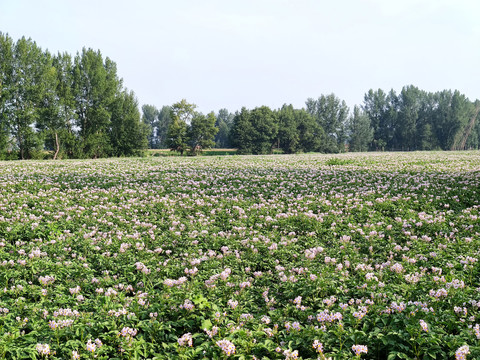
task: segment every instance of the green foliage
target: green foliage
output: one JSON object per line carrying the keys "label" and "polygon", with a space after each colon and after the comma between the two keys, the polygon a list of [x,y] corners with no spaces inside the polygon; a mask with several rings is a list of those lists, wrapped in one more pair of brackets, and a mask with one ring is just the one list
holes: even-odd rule
{"label": "green foliage", "polygon": [[370,120],[372,127],[374,131],[374,136],[370,145],[370,148],[374,150],[382,150],[381,148],[379,149],[375,139],[381,139],[386,138],[387,135],[382,132],[386,130],[386,126],[383,123],[386,117],[387,105],[386,95],[383,90],[379,89],[376,92],[371,89],[364,95],[363,110]]}
{"label": "green foliage", "polygon": [[250,111],[243,107],[240,112],[236,112],[235,116],[234,116],[232,128],[230,132],[230,142],[232,146],[237,148],[237,152],[240,154],[251,154],[253,151],[253,127],[249,119],[250,115]]}
{"label": "green foliage", "polygon": [[219,111],[212,126],[212,116],[198,113],[195,106],[184,99],[177,103],[159,109],[151,105],[143,105],[141,120],[135,95],[123,88],[123,81],[118,76],[115,62],[102,56],[101,52],[85,48],[73,58],[67,53],[53,55],[37,46],[31,39],[22,38],[15,42],[8,34],[0,33],[0,158],[15,158],[26,159],[43,157],[46,151],[54,159],[138,155],[147,147],[154,149],[170,148],[172,152],[196,154],[207,148],[237,148],[238,154],[257,154],[315,152],[338,153],[347,149],[351,151],[418,150],[459,150],[480,148],[480,106],[458,91],[445,90],[431,94],[411,85],[403,87],[398,95],[393,89],[387,93],[382,90],[370,90],[365,94],[362,111],[355,106],[351,115],[345,102],[333,94],[307,99],[305,109],[295,109],[290,105],[274,111],[266,106],[248,110],[244,107],[234,115],[224,108]]}
{"label": "green foliage", "polygon": [[371,90],[365,95],[363,109],[370,119],[374,134],[369,149],[376,150],[430,150],[439,148],[444,150],[459,149],[459,143],[475,148],[479,147],[478,132],[474,130],[475,126],[479,121],[475,117],[476,106],[458,91],[446,90],[434,93],[428,93],[413,86],[405,86],[398,96],[393,89],[387,95],[381,90],[375,91]]}
{"label": "green foliage", "polygon": [[332,166],[341,166],[353,164],[357,163],[354,160],[350,159],[333,158],[329,158],[325,163],[325,165]]}
{"label": "green foliage", "polygon": [[23,38],[14,43],[9,36],[0,33],[1,74],[0,83],[0,153],[2,157],[16,152],[21,159],[42,157],[46,150],[51,151],[54,159],[61,157],[101,157],[115,155],[133,155],[145,147],[146,130],[139,120],[138,105],[132,93],[127,95],[122,89],[122,82],[117,76],[115,63],[108,58],[104,60],[100,52],[87,49],[77,54],[73,62],[71,56],[67,54],[50,55],[47,51],[42,51],[32,40]]}
{"label": "green foliage", "polygon": [[402,150],[413,150],[418,149],[417,140],[417,122],[419,117],[420,107],[421,106],[420,102],[424,94],[421,93],[419,89],[413,86],[408,86],[403,88],[398,98],[399,102],[399,110],[396,125],[396,142],[401,145]]}
{"label": "green foliage", "polygon": [[186,123],[177,116],[175,116],[171,122],[168,129],[167,136],[167,145],[171,151],[175,151],[180,152],[181,156],[186,151],[188,147],[187,140],[187,132],[188,128]]}
{"label": "green foliage", "polygon": [[190,124],[193,118],[196,114],[197,113],[195,109],[197,108],[197,105],[188,103],[184,98],[180,102],[176,103],[174,103],[171,107],[171,114],[172,118],[182,122],[188,125]]}
{"label": "green foliage", "polygon": [[326,135],[325,143],[323,145],[323,150],[326,152],[343,152],[345,148],[346,136],[346,128],[348,117],[349,109],[345,102],[341,100],[332,93],[328,95],[321,95],[317,100],[309,98],[306,103],[308,113],[316,119],[318,125],[322,127]]}
{"label": "green foliage", "polygon": [[140,113],[138,109],[138,102],[133,92],[124,91],[118,95],[117,94],[112,110],[110,137],[110,142],[113,151],[113,155],[118,156],[126,156],[139,155],[140,150],[147,148],[147,137],[148,129],[145,123],[141,122]]}
{"label": "green foliage", "polygon": [[167,135],[167,144],[171,151],[175,151],[180,152],[181,156],[187,149],[187,125],[183,122],[176,118],[174,118],[170,124]]}
{"label": "green foliage", "polygon": [[436,121],[433,123],[434,131],[437,135],[439,143],[442,149],[449,150],[454,148],[459,139],[463,134],[463,130],[467,124],[474,112],[473,104],[466,97],[458,91],[450,92],[452,91],[439,94],[440,101],[439,106],[444,112],[438,111],[435,118]]}
{"label": "green foliage", "polygon": [[81,54],[77,54],[74,60],[73,73],[73,84],[75,104],[77,111],[77,124],[81,141],[83,146],[83,152],[89,157],[101,157],[106,155],[110,152],[108,134],[111,123],[111,117],[117,91],[120,87],[120,82],[116,75],[116,65],[107,58],[104,63],[100,50],[96,52],[92,50],[84,48]]}
{"label": "green foliage", "polygon": [[158,148],[156,136],[158,125],[157,126],[159,111],[155,106],[146,104],[142,106],[142,121],[145,125],[148,132],[148,146],[150,149],[154,149]]}
{"label": "green foliage", "polygon": [[87,158],[95,159],[109,156],[112,150],[109,140],[109,135],[100,130],[96,132],[91,134],[89,134],[83,138],[82,143],[82,150],[81,154]]}
{"label": "green foliage", "polygon": [[200,153],[205,149],[211,148],[215,146],[215,135],[218,131],[218,128],[215,126],[216,120],[215,114],[212,112],[206,116],[202,114],[196,114],[192,119],[191,124],[188,130],[188,140],[190,148],[190,153],[193,155]]}
{"label": "green foliage", "polygon": [[0,157],[5,158],[8,150],[9,150],[10,141],[9,104],[10,94],[13,90],[9,82],[9,78],[13,61],[13,46],[14,48],[13,40],[7,35],[0,32]]}
{"label": "green foliage", "polygon": [[30,158],[33,152],[37,151],[41,144],[41,138],[33,128],[40,114],[40,104],[46,91],[45,81],[49,74],[49,59],[33,41],[29,39],[21,38],[14,44],[8,35],[0,35],[2,51],[1,108],[1,114],[0,121],[3,147],[7,144],[10,135],[15,141],[14,147],[18,149],[19,157],[23,159]]}
{"label": "green foliage", "polygon": [[322,151],[322,145],[325,140],[325,134],[322,128],[308,112],[303,109],[294,109],[292,105],[285,105],[278,111],[279,125],[278,138],[279,146],[285,153],[310,152],[317,152]]}
{"label": "green foliage", "polygon": [[237,148],[239,154],[271,154],[277,139],[278,129],[278,121],[277,116],[269,107],[264,106],[249,110],[242,108],[241,112],[236,114],[233,120],[233,125],[230,136],[232,145]]}
{"label": "green foliage", "polygon": [[298,130],[297,131],[298,125],[294,114],[294,110],[292,105],[283,105],[283,106],[278,113],[279,127],[278,136],[279,142],[279,146],[285,153],[289,154],[297,152],[300,144],[300,136]]}
{"label": "green foliage", "polygon": [[370,124],[370,120],[368,116],[362,112],[359,107],[355,106],[354,109],[353,114],[350,119],[349,126],[350,137],[349,148],[350,151],[359,152],[364,152],[368,150],[369,145],[373,139],[373,129]]}
{"label": "green foliage", "polygon": [[254,154],[271,154],[277,138],[278,128],[278,120],[276,115],[267,105],[253,109],[250,113],[250,120],[253,130],[253,139],[252,149]]}
{"label": "green foliage", "polygon": [[196,105],[187,103],[185,99],[171,106],[171,110],[172,120],[169,125],[168,129],[166,142],[171,151],[179,152],[181,156],[188,150],[191,155],[197,155],[205,149],[212,148],[215,144],[215,135],[218,131],[216,125],[216,118],[213,112],[209,113],[207,116],[195,111]]}
{"label": "green foliage", "polygon": [[167,143],[167,138],[168,128],[172,120],[171,109],[169,106],[163,106],[159,112],[157,125],[156,132],[156,137],[157,141],[156,141],[158,148],[168,148]]}
{"label": "green foliage", "polygon": [[163,106],[159,111],[155,106],[149,105],[142,105],[142,120],[145,125],[148,135],[148,144],[150,149],[163,149],[168,148],[167,142],[168,134],[168,129],[172,120],[172,110],[170,106]]}
{"label": "green foliage", "polygon": [[224,149],[225,148],[230,148],[231,146],[229,134],[233,125],[234,114],[229,113],[227,109],[220,109],[216,117],[216,121],[215,125],[219,130],[215,136],[215,147]]}

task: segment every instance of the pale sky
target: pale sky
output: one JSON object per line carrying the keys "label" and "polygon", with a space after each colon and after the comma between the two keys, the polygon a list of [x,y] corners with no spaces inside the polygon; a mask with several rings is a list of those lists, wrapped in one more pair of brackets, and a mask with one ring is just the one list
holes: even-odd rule
{"label": "pale sky", "polygon": [[65,51],[74,55],[84,47],[97,49],[117,63],[119,77],[123,78],[125,87],[134,91],[141,105],[148,104],[157,106],[170,105],[184,98],[197,106],[204,113],[225,108],[232,112],[244,106],[248,108],[265,105],[275,109],[286,103],[301,109],[308,98],[333,93],[351,107],[362,103],[364,94],[370,89],[399,90],[405,85],[415,85],[421,89],[434,92],[446,89],[457,89],[472,100],[480,98],[480,1],[476,0],[159,0],[0,0],[0,32],[7,33],[15,40],[23,36],[32,38],[42,48],[54,53]]}

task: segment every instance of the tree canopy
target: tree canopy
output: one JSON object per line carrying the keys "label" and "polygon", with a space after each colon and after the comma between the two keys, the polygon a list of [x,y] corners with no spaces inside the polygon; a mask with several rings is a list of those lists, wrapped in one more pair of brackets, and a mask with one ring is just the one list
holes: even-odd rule
{"label": "tree canopy", "polygon": [[101,52],[85,48],[73,58],[67,54],[51,55],[48,51],[44,51],[31,39],[22,38],[15,42],[6,34],[0,33],[0,157],[17,157],[23,159],[43,157],[44,150],[52,150],[53,157],[87,157],[124,156],[135,155],[147,147],[147,128],[142,124],[137,100],[134,93],[124,89],[122,81],[118,76],[115,62],[102,56]]}
{"label": "tree canopy", "polygon": [[215,144],[215,136],[218,131],[216,125],[216,115],[212,112],[205,116],[202,113],[195,111],[197,106],[182,99],[180,102],[173,104],[170,108],[172,119],[168,127],[166,139],[166,144],[170,150],[179,152],[182,156],[184,152],[189,151],[191,155],[196,155],[206,149],[213,147]]}
{"label": "tree canopy", "polygon": [[176,103],[158,108],[154,105],[143,104],[140,109],[134,92],[126,89],[118,75],[116,63],[97,50],[84,48],[73,57],[66,53],[51,54],[41,49],[34,41],[23,37],[16,42],[7,34],[0,33],[0,159],[10,158],[15,159],[41,158],[48,152],[52,158],[91,158],[138,155],[145,148],[174,150],[182,154],[196,155],[209,148],[236,148],[239,154],[268,154],[278,151],[285,153],[312,152],[336,153],[346,151],[390,151],[479,149],[480,145],[480,100],[471,101],[458,90],[444,90],[433,93],[422,90],[412,85],[404,86],[398,94],[395,90],[368,90],[361,105],[355,105],[352,112],[347,104],[333,93],[306,100],[304,107],[299,109],[287,104],[278,109],[261,106],[251,109],[243,108],[233,113],[224,108],[204,115],[197,110],[197,105],[184,99]]}

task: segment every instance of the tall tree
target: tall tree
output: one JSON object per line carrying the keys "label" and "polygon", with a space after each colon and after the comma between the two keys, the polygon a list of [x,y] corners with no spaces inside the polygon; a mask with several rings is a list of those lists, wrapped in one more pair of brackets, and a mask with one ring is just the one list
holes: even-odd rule
{"label": "tall tree", "polygon": [[184,98],[181,101],[172,105],[171,110],[172,120],[169,126],[167,134],[167,146],[173,151],[177,151],[181,153],[181,156],[188,148],[188,128],[193,119],[197,114],[195,110],[197,105],[188,103]]}
{"label": "tall tree", "polygon": [[353,114],[350,119],[349,125],[350,139],[350,151],[359,152],[363,152],[367,151],[371,142],[373,138],[373,129],[371,126],[370,118],[357,106],[354,106]]}
{"label": "tall tree", "polygon": [[149,148],[154,149],[158,148],[157,138],[158,126],[158,117],[159,111],[155,106],[146,104],[142,106],[142,120],[148,130],[148,144]]}
{"label": "tall tree", "polygon": [[438,140],[439,146],[444,150],[450,150],[454,146],[456,138],[468,123],[472,114],[473,106],[471,102],[463,95],[458,91],[445,90],[435,94],[437,104],[434,110],[432,124],[433,130]]}
{"label": "tall tree", "polygon": [[475,119],[477,115],[476,108],[474,103],[470,102],[466,96],[462,94],[461,95],[459,91],[455,91],[453,95],[452,102],[452,108],[454,116],[453,126],[455,127],[455,133],[452,145],[447,149],[454,150],[464,150],[464,146],[467,140],[468,140],[468,136],[471,131],[470,126],[474,124]]}
{"label": "tall tree", "polygon": [[172,114],[171,107],[167,106],[163,106],[160,110],[157,118],[156,139],[156,143],[158,147],[163,149],[168,148],[167,143],[167,135],[169,126],[172,120]]}
{"label": "tall tree", "polygon": [[404,86],[399,96],[399,110],[396,124],[395,135],[397,143],[402,150],[417,150],[419,146],[417,135],[417,124],[423,98],[423,92],[416,87],[412,86]]}
{"label": "tall tree", "polygon": [[369,118],[374,132],[374,136],[370,145],[370,149],[375,150],[381,150],[386,145],[388,136],[388,127],[386,122],[387,104],[387,96],[381,88],[374,92],[371,88],[364,96],[364,100],[362,108],[365,113]]}
{"label": "tall tree", "polygon": [[338,152],[344,151],[345,139],[345,129],[348,118],[349,109],[345,102],[341,100],[333,94],[328,95],[322,95],[316,100],[309,98],[306,103],[307,111],[314,117],[325,132],[327,136],[327,143],[324,149],[328,152]]}
{"label": "tall tree", "polygon": [[250,120],[250,111],[244,107],[239,112],[237,111],[234,117],[233,122],[232,128],[230,132],[230,142],[232,146],[237,148],[237,152],[240,154],[251,154],[253,151],[254,132],[253,126]]}
{"label": "tall tree", "polygon": [[14,43],[11,37],[0,32],[0,159],[6,158],[10,137],[10,132],[9,130],[10,126],[9,121],[12,108],[11,109],[12,94],[14,87],[11,81],[12,74],[13,56]]}
{"label": "tall tree", "polygon": [[73,61],[71,55],[66,53],[56,55],[52,61],[57,73],[57,93],[59,105],[59,113],[58,122],[54,124],[53,128],[59,130],[58,133],[60,152],[65,152],[66,156],[72,158],[81,156],[81,149],[75,129],[76,119],[76,108],[74,88],[73,65]]}
{"label": "tall tree", "polygon": [[285,105],[278,111],[278,120],[279,124],[278,137],[278,143],[280,148],[286,153],[295,153],[300,151],[305,152],[318,151],[322,151],[322,146],[325,142],[325,134],[322,128],[308,112],[304,109],[294,109],[292,105]]}
{"label": "tall tree", "polygon": [[294,114],[297,125],[297,129],[299,136],[299,150],[306,152],[315,152],[324,151],[323,146],[326,142],[326,135],[323,129],[309,113],[304,109],[295,109]]}
{"label": "tall tree", "polygon": [[174,117],[169,126],[167,134],[167,138],[166,142],[171,151],[175,151],[180,152],[181,156],[188,148],[188,143],[187,134],[188,128],[186,123],[182,121],[177,117]]}
{"label": "tall tree", "polygon": [[434,109],[436,105],[434,97],[434,94],[425,92],[423,94],[417,121],[417,148],[420,150],[432,150],[438,148],[438,143],[435,135],[433,131],[433,125],[432,127]]}
{"label": "tall tree", "polygon": [[284,104],[278,112],[278,121],[279,125],[278,136],[278,145],[286,154],[295,153],[299,150],[300,144],[300,135],[298,129],[298,125],[297,120],[294,113],[294,109],[292,105],[288,105]]}
{"label": "tall tree", "polygon": [[464,132],[465,138],[463,139],[464,143],[464,149],[478,149],[480,145],[480,100],[476,99],[472,104],[472,116],[468,125]]}
{"label": "tall tree", "polygon": [[77,127],[79,128],[80,137],[83,147],[83,151],[86,156],[95,158],[105,156],[111,153],[111,146],[108,135],[111,117],[111,107],[115,99],[115,95],[120,93],[121,83],[116,74],[116,64],[107,57],[104,63],[101,52],[83,48],[81,55],[77,53],[74,61],[73,78],[73,82],[76,110]]}
{"label": "tall tree", "polygon": [[177,118],[181,121],[188,125],[192,122],[191,121],[196,114],[196,111],[197,105],[193,104],[194,103],[189,103],[184,99],[180,100],[182,101],[176,103],[171,106],[172,117]]}
{"label": "tall tree", "polygon": [[36,128],[40,130],[47,143],[51,142],[53,144],[47,147],[54,150],[54,154],[53,158],[56,159],[60,150],[60,142],[58,134],[64,126],[63,120],[60,113],[61,109],[57,88],[58,76],[58,72],[53,63],[53,59],[49,52],[45,52],[45,57],[47,61],[47,66],[44,77],[44,83],[45,85],[43,95],[38,105],[39,116],[36,122]]}
{"label": "tall tree", "polygon": [[41,150],[41,142],[39,136],[34,127],[39,116],[39,106],[45,91],[45,86],[44,79],[46,71],[49,69],[48,60],[40,48],[30,39],[26,40],[23,36],[15,45],[13,51],[12,67],[10,68],[9,81],[11,87],[9,94],[7,115],[9,119],[10,130],[16,141],[19,151],[19,155],[21,159],[30,158],[34,151]]}
{"label": "tall tree", "polygon": [[379,143],[381,149],[396,150],[400,149],[401,145],[398,140],[397,133],[397,124],[399,109],[399,98],[396,93],[392,88],[386,97],[387,103],[387,108],[381,123],[382,132],[384,136]]}
{"label": "tall tree", "polygon": [[272,153],[277,137],[278,129],[278,120],[276,115],[268,106],[263,106],[253,109],[250,113],[250,122],[253,129],[252,154],[267,154]]}
{"label": "tall tree", "polygon": [[215,136],[219,129],[215,126],[216,120],[215,113],[211,112],[206,116],[202,114],[198,113],[192,118],[190,126],[188,130],[188,140],[190,148],[190,154],[195,155],[201,152],[205,149],[212,148],[215,144]]}
{"label": "tall tree", "polygon": [[[17,150],[20,158],[29,158],[33,156],[43,156],[43,149],[53,150],[53,157],[64,156],[74,157],[87,156],[96,157],[117,154],[125,155],[132,153],[131,148],[142,146],[144,129],[137,120],[138,110],[134,109],[137,105],[133,93],[122,90],[122,80],[117,77],[116,64],[107,57],[104,61],[100,52],[85,49],[75,57],[74,63],[68,54],[60,54],[53,56],[47,51],[43,52],[32,40],[23,38],[14,43],[9,36],[0,33],[0,157],[4,157],[6,149]],[[129,136],[116,136],[126,131]]]}
{"label": "tall tree", "polygon": [[147,138],[148,128],[145,123],[141,121],[141,117],[138,108],[138,101],[132,91],[124,90],[116,96],[112,109],[112,113],[110,135],[110,141],[113,151],[113,155],[118,156],[125,156],[140,155],[142,151],[148,147],[148,142]]}
{"label": "tall tree", "polygon": [[216,126],[219,130],[215,137],[216,148],[230,148],[231,146],[229,135],[231,129],[233,125],[234,114],[230,113],[227,109],[220,109],[216,117]]}

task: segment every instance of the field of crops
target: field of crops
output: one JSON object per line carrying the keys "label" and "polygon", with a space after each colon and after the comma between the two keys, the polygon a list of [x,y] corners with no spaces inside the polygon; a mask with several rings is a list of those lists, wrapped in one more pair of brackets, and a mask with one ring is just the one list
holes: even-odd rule
{"label": "field of crops", "polygon": [[393,153],[244,157],[234,156],[187,158],[170,157],[84,161],[3,162],[0,169],[0,358],[13,359],[359,359],[480,359],[480,152],[452,152],[448,153]]}

